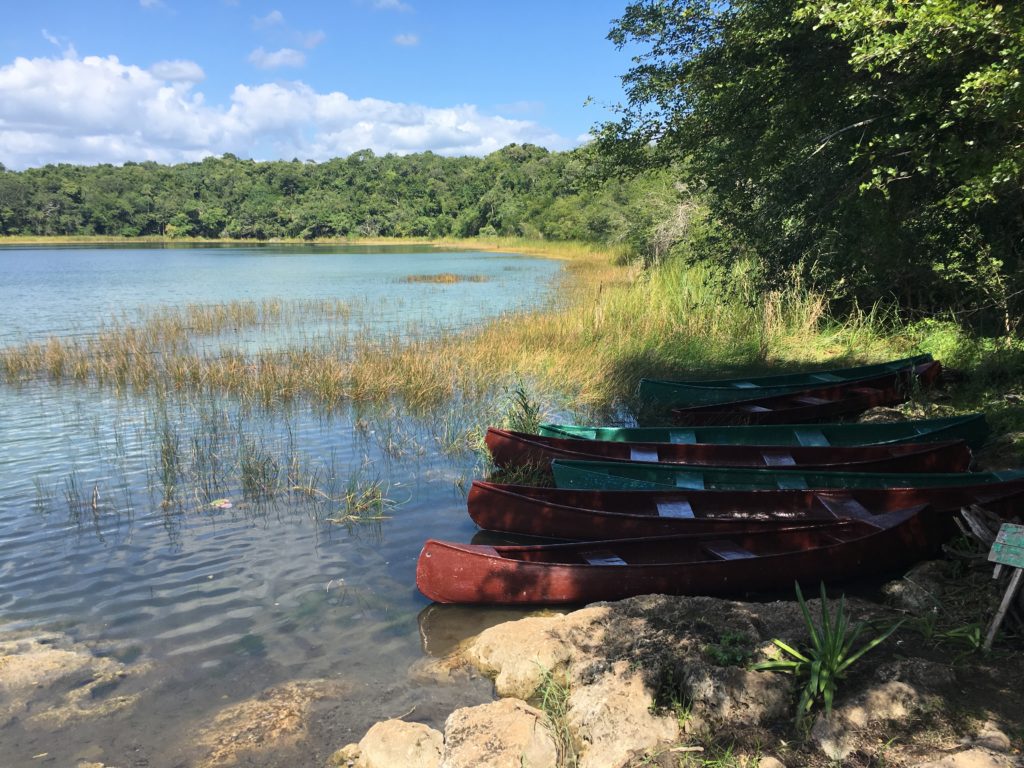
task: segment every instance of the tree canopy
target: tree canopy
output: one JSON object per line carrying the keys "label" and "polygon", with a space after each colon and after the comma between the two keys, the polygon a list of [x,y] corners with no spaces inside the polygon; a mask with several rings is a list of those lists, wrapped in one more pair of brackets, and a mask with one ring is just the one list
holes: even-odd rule
{"label": "tree canopy", "polygon": [[617,120],[602,127],[600,147],[627,169],[685,164],[692,185],[702,184],[707,205],[730,246],[703,250],[716,258],[753,252],[769,279],[784,280],[795,272],[838,298],[857,302],[895,301],[907,312],[954,308],[963,318],[1012,330],[1020,318],[1024,285],[1024,93],[1020,70],[1024,57],[1024,6],[977,0],[643,0],[629,5],[608,36],[617,46],[636,45],[641,50],[623,79],[628,98]]}

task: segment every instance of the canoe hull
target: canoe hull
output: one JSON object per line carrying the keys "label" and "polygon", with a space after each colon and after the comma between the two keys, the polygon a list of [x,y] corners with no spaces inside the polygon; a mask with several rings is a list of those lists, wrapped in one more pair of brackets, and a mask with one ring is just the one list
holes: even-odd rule
{"label": "canoe hull", "polygon": [[496,466],[505,468],[531,465],[546,469],[555,458],[588,460],[635,461],[704,466],[792,469],[796,470],[810,468],[852,471],[933,472],[958,472],[968,470],[972,460],[970,449],[961,440],[918,444],[912,443],[877,446],[825,447],[799,446],[787,447],[704,444],[629,443],[553,438],[493,428],[487,430],[485,441]]}
{"label": "canoe hull", "polygon": [[[417,562],[417,586],[429,599],[445,603],[507,604],[577,604],[654,593],[684,595],[731,595],[791,588],[794,581],[809,585],[884,572],[917,560],[935,550],[939,541],[916,512],[893,513],[884,528],[850,522],[772,533],[745,533],[724,544],[748,553],[758,548],[772,553],[759,556],[709,556],[703,548],[722,544],[711,536],[685,536],[526,547],[498,547],[427,540]],[[644,562],[615,564],[588,564],[584,558],[593,552],[625,553],[626,549],[643,554]],[[765,546],[757,537],[773,537]],[[861,526],[851,537],[852,524]]]}
{"label": "canoe hull", "polygon": [[721,491],[709,490],[625,491],[595,491],[503,485],[477,481],[472,484],[467,501],[468,514],[480,528],[500,532],[568,539],[613,539],[714,532],[725,534],[744,529],[769,529],[806,520],[885,513],[920,505],[929,505],[925,513],[947,528],[953,515],[962,507],[977,503],[1008,518],[1024,507],[1024,479],[1004,483],[958,487],[874,489]]}
{"label": "canoe hull", "polygon": [[846,384],[803,390],[783,395],[755,398],[720,404],[672,408],[672,420],[677,424],[695,426],[708,425],[805,423],[830,420],[858,414],[874,407],[894,405],[904,402],[915,386],[931,386],[941,377],[941,365],[937,362],[930,362],[899,372],[857,382],[853,385]]}
{"label": "canoe hull", "polygon": [[962,416],[880,423],[847,423],[717,426],[689,428],[629,427],[599,427],[559,424],[540,424],[539,434],[546,437],[617,442],[690,444],[695,443],[774,446],[849,446],[963,440],[972,448],[980,447],[988,437],[989,429],[984,415],[979,413]]}

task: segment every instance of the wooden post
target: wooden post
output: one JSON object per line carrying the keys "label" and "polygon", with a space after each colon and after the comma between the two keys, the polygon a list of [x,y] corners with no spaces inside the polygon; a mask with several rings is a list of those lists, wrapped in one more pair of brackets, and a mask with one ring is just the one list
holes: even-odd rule
{"label": "wooden post", "polygon": [[996,563],[994,578],[998,578],[1003,566],[1009,566],[1014,572],[999,608],[989,628],[983,647],[987,651],[991,649],[996,633],[1021,585],[1024,566],[1024,526],[1006,523],[1002,525],[988,556],[988,561]]}

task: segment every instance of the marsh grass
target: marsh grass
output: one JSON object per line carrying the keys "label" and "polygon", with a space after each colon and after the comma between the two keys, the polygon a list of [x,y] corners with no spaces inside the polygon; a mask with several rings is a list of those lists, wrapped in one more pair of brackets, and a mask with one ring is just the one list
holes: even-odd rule
{"label": "marsh grass", "polygon": [[419,274],[409,275],[401,278],[400,282],[407,283],[424,283],[447,284],[453,284],[465,282],[476,283],[488,282],[489,278],[485,275],[474,274],[472,275],[461,275],[453,273],[441,273],[437,274]]}
{"label": "marsh grass", "polygon": [[552,670],[542,669],[541,683],[533,697],[535,705],[546,715],[547,727],[555,742],[558,752],[558,765],[562,768],[571,768],[579,764],[572,733],[567,720],[570,690],[566,676],[555,674]]}
{"label": "marsh grass", "polygon": [[[535,311],[510,312],[463,331],[408,327],[382,336],[373,330],[371,308],[333,301],[287,302],[275,299],[157,310],[111,321],[93,336],[30,342],[0,351],[0,375],[13,382],[39,377],[93,382],[104,386],[205,397],[225,395],[273,410],[298,399],[329,410],[344,402],[395,403],[416,417],[438,414],[453,401],[492,403],[527,379],[532,400],[606,416],[630,407],[636,382],[642,376],[662,377],[782,368],[839,356],[857,360],[888,356],[896,350],[878,330],[879,318],[869,314],[840,325],[829,319],[823,299],[799,288],[762,295],[749,269],[724,270],[669,261],[650,269],[618,262],[620,253],[577,244],[551,244],[516,241],[470,242],[461,246],[544,254],[567,260],[563,276],[547,306]],[[300,328],[309,323],[326,323],[316,339],[300,336],[280,348],[248,352],[234,344],[229,336],[242,328]]]}

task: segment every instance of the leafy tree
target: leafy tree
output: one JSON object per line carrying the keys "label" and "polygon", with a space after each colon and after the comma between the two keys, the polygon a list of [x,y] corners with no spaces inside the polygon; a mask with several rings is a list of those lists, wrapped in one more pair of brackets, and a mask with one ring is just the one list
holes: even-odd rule
{"label": "leafy tree", "polygon": [[1004,331],[1011,331],[1020,318],[1024,240],[1024,90],[1020,87],[1024,45],[1024,7],[981,0],[847,0],[644,0],[629,5],[608,36],[619,46],[636,45],[641,49],[623,80],[629,98],[618,120],[602,127],[599,145],[614,161],[631,170],[684,163],[725,236],[747,245],[760,258],[767,279],[785,280],[795,267],[818,286],[849,302],[897,301],[907,311],[953,308],[980,325],[997,320]]}

